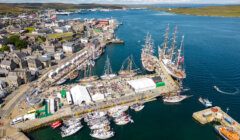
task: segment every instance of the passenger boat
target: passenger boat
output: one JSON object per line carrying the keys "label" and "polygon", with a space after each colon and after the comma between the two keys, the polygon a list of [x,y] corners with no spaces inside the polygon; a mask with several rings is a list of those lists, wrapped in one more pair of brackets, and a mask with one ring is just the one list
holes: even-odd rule
{"label": "passenger boat", "polygon": [[163,98],[163,101],[166,103],[178,103],[182,101],[187,98],[189,97],[186,95],[175,95],[177,96],[172,96]]}
{"label": "passenger boat", "polygon": [[234,132],[233,128],[221,126],[222,125],[216,125],[215,127],[215,131],[225,140],[239,140],[240,138],[239,134],[235,131]]}
{"label": "passenger boat", "polygon": [[85,122],[89,122],[87,121],[92,120],[96,119],[101,118],[107,115],[107,113],[105,112],[99,111],[101,112],[93,112],[88,114],[84,119]]}
{"label": "passenger boat", "polygon": [[[176,52],[176,40],[177,28],[176,26],[175,31],[173,34],[172,43],[170,48],[168,48],[168,39],[169,25],[166,30],[165,38],[164,41],[162,50],[159,46],[158,50],[159,58],[161,64],[162,62],[163,66],[167,72],[169,74],[173,77],[177,79],[182,79],[186,78],[186,75],[184,67],[184,61],[183,46],[184,36],[182,36],[182,39],[180,47],[178,50],[178,52]],[[177,56],[175,55],[176,53],[177,55]]]}
{"label": "passenger boat", "polygon": [[101,79],[106,80],[112,79],[117,77],[117,75],[112,73],[112,70],[109,58],[108,59],[108,55],[107,57],[104,68],[104,73],[101,77]]}
{"label": "passenger boat", "polygon": [[212,102],[211,102],[207,99],[201,98],[201,97],[198,99],[200,103],[201,103],[206,107],[211,107],[212,106]]}
{"label": "passenger boat", "polygon": [[51,127],[54,129],[60,127],[62,125],[62,121],[57,121],[53,123],[52,122]]}
{"label": "passenger boat", "polygon": [[127,78],[133,77],[137,75],[138,73],[136,72],[140,69],[136,68],[136,66],[133,60],[133,56],[132,55],[130,56],[126,59],[125,60],[122,65],[120,71],[118,73],[120,77]]}
{"label": "passenger boat", "polygon": [[114,107],[108,110],[109,117],[110,116],[114,118],[118,117],[126,113],[123,113],[128,110],[129,106],[117,106],[115,107]]}
{"label": "passenger boat", "polygon": [[70,81],[71,80],[75,80],[79,75],[79,72],[76,70],[74,70],[69,76]]}
{"label": "passenger boat", "polygon": [[69,79],[65,77],[65,78],[60,79],[56,84],[57,85],[61,85],[65,83],[65,82]]}
{"label": "passenger boat", "polygon": [[93,130],[90,135],[91,136],[98,139],[108,139],[114,136],[114,132],[112,131],[107,131],[100,129],[96,130]]}
{"label": "passenger boat", "polygon": [[135,104],[129,107],[131,108],[131,109],[137,112],[142,110],[144,107],[144,105],[142,104]]}

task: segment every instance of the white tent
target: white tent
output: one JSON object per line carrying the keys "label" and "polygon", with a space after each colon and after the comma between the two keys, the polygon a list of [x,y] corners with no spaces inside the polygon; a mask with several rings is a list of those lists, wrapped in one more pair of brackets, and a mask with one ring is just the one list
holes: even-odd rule
{"label": "white tent", "polygon": [[141,92],[154,89],[156,88],[156,85],[152,79],[148,78],[143,78],[139,79],[128,81],[127,82],[134,90],[136,92]]}
{"label": "white tent", "polygon": [[99,101],[104,100],[104,94],[98,93],[95,94],[91,96],[93,101]]}
{"label": "white tent", "polygon": [[70,89],[70,91],[72,96],[73,102],[75,105],[79,105],[84,102],[87,104],[88,104],[92,102],[91,99],[91,98],[88,91],[87,91],[86,87],[78,85],[75,86]]}

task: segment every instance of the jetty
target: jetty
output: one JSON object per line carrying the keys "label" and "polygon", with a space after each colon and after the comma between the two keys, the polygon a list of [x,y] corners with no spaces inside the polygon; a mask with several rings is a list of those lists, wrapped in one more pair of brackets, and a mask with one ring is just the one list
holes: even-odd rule
{"label": "jetty", "polygon": [[203,125],[208,123],[217,122],[221,124],[222,126],[229,127],[233,128],[240,136],[240,124],[230,116],[221,109],[220,107],[216,106],[211,108],[210,108],[193,113],[192,117],[201,124],[203,124]]}

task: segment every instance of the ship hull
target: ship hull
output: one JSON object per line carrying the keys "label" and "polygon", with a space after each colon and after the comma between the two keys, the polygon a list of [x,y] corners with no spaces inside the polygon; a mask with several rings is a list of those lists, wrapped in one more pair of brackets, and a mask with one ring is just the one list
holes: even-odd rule
{"label": "ship hull", "polygon": [[165,62],[161,61],[161,62],[163,65],[168,74],[177,79],[183,79],[187,77],[184,75],[179,75],[175,74],[175,71],[174,73],[171,69],[170,71],[170,67],[169,69],[167,65],[166,67],[167,63],[168,62]]}

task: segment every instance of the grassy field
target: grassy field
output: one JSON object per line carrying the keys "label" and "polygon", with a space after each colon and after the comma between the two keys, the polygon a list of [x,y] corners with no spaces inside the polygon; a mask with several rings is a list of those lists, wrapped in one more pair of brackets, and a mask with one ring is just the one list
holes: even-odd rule
{"label": "grassy field", "polygon": [[72,37],[73,33],[71,32],[67,32],[63,33],[58,33],[50,34],[46,37],[49,39],[53,39],[64,38]]}
{"label": "grassy field", "polygon": [[163,8],[149,8],[151,9],[160,11],[164,11],[177,14],[195,15],[202,16],[215,16],[232,17],[240,17],[240,5],[232,5],[230,6],[212,6],[197,8],[175,8],[171,9]]}
{"label": "grassy field", "polygon": [[22,12],[33,11],[40,9],[40,10],[47,9],[54,9],[61,10],[72,11],[76,9],[82,9],[99,8],[104,8],[117,9],[121,9],[127,6],[121,5],[101,4],[73,4],[55,3],[0,3],[0,14],[7,14],[5,13],[17,14]]}

